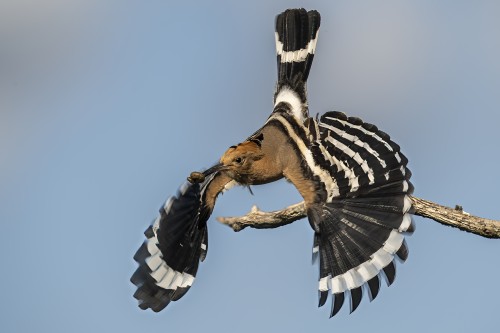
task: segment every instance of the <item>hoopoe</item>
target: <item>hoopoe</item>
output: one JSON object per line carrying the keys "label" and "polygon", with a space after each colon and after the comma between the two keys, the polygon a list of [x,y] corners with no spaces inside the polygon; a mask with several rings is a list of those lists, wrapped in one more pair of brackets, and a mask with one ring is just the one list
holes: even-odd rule
{"label": "hoopoe", "polygon": [[315,10],[291,9],[279,14],[276,19],[275,31],[278,72],[273,111],[265,124],[245,141],[231,147],[220,157],[220,162],[202,173],[193,173],[176,197],[170,198],[160,210],[160,215],[145,232],[147,238],[134,257],[139,266],[130,280],[138,287],[134,295],[142,309],[150,308],[156,312],[182,297],[193,284],[199,264],[206,256],[208,244],[207,223],[219,194],[234,185],[258,185],[285,178],[295,186],[305,201],[309,223],[314,231],[313,259],[319,258],[319,306],[324,305],[330,293],[332,300],[331,316],[335,315],[343,305],[346,293],[350,294],[350,311],[354,311],[361,302],[363,284],[371,301],[377,296],[380,288],[380,277],[384,274],[389,286],[395,279],[395,258],[405,261],[409,253],[403,235],[413,233],[412,206],[409,196],[413,190],[406,158],[390,137],[375,126],[340,112],[326,112],[320,119],[309,118],[306,84],[315,52],[320,24],[320,14]]}

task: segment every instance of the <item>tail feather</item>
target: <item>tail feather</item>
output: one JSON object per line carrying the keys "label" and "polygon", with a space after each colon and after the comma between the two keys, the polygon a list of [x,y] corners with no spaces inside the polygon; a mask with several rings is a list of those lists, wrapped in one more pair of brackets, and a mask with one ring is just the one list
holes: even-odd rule
{"label": "tail feather", "polygon": [[276,45],[278,74],[278,78],[275,95],[275,106],[283,101],[300,106],[307,106],[306,85],[314,56],[320,24],[320,14],[314,10],[308,12],[304,9],[288,9],[276,17],[275,33]]}
{"label": "tail feather", "polygon": [[320,14],[315,10],[307,12],[305,9],[289,9],[277,16],[276,21],[276,34],[275,32],[278,69],[278,83],[284,83],[298,81],[306,82],[308,77],[314,56],[320,23]]}

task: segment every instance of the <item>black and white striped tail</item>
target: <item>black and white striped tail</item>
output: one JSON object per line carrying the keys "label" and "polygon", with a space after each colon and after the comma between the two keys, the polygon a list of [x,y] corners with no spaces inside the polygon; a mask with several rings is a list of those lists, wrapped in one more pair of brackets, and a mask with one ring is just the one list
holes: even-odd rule
{"label": "black and white striped tail", "polygon": [[409,180],[411,174],[406,166],[407,160],[400,151],[398,145],[391,141],[389,136],[373,125],[362,122],[359,118],[348,118],[345,114],[338,112],[329,112],[321,117],[320,122],[313,124],[311,135],[317,137],[316,144],[311,148],[316,164],[311,169],[321,181],[324,187],[324,197],[308,207],[308,218],[315,232],[313,256],[320,258],[319,305],[324,305],[330,292],[333,300],[331,316],[335,315],[342,306],[346,293],[350,294],[352,312],[359,306],[363,294],[362,286],[366,284],[371,300],[377,296],[380,286],[380,276],[384,273],[389,286],[395,279],[395,258],[405,261],[408,255],[404,234],[412,233],[414,229],[411,218],[412,206],[409,196],[414,188]]}
{"label": "black and white striped tail", "polygon": [[306,104],[306,83],[310,70],[314,56],[320,24],[320,14],[314,10],[308,12],[304,9],[288,9],[276,17],[276,28],[275,33],[278,71],[278,78],[275,96],[275,106],[283,101],[290,103],[301,104]]}
{"label": "black and white striped tail", "polygon": [[206,222],[211,212],[203,205],[203,184],[185,184],[180,190],[177,197],[171,197],[160,210],[160,215],[145,232],[147,239],[135,254],[134,258],[139,266],[131,278],[131,282],[137,286],[134,296],[139,302],[139,308],[144,309],[151,308],[155,313],[166,307],[171,301],[175,301],[182,297],[189,289],[194,281],[200,261],[203,261],[206,255],[208,238]]}

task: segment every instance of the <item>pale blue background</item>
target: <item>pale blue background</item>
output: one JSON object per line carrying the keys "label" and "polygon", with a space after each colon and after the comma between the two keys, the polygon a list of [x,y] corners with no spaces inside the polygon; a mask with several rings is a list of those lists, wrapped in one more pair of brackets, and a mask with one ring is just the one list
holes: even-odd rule
{"label": "pale blue background", "polygon": [[[131,257],[144,239],[142,234],[168,196],[174,194],[190,171],[210,166],[231,145],[239,142],[261,126],[271,111],[276,72],[273,25],[275,15],[288,7],[318,8],[323,18],[320,39],[308,87],[312,114],[338,109],[378,125],[398,142],[409,159],[417,196],[452,206],[461,203],[466,211],[499,220],[500,110],[500,2],[496,1],[232,1],[203,2],[185,1],[51,1],[3,0],[0,4],[0,322],[0,332],[368,332],[492,332],[498,330],[500,259],[500,242],[481,238],[416,217],[417,232],[408,240],[411,254],[406,264],[398,266],[397,282],[389,288],[384,285],[378,298],[371,304],[365,299],[355,314],[349,315],[346,306],[336,318],[328,320],[329,306],[317,310],[317,268],[310,265],[312,233],[306,219],[276,230],[247,230],[237,233],[211,219],[209,228],[210,250],[193,287],[185,297],[159,314],[141,311],[132,297],[134,286],[128,281],[136,266]],[[269,211],[301,200],[291,185],[281,183],[254,188],[255,197],[241,188],[225,193],[215,209],[214,216],[244,214],[255,203]]]}

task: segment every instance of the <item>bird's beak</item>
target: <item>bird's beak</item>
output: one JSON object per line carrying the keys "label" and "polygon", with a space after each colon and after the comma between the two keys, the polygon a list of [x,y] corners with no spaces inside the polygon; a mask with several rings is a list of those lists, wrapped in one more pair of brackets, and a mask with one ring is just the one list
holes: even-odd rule
{"label": "bird's beak", "polygon": [[221,170],[223,166],[223,164],[221,163],[217,163],[217,164],[208,169],[203,172],[204,176],[208,176],[212,174]]}

